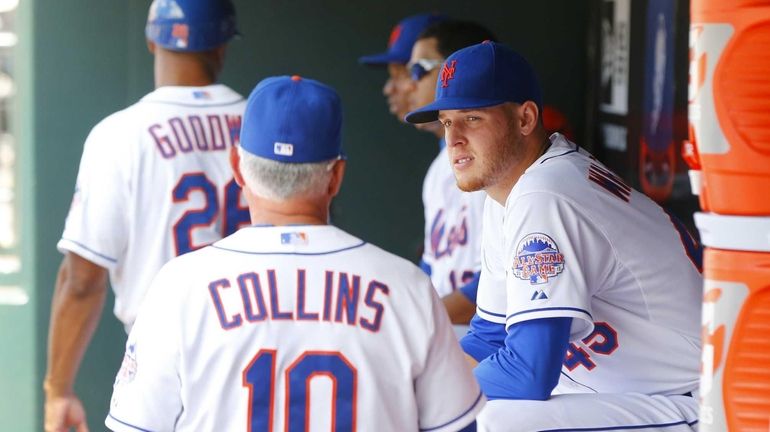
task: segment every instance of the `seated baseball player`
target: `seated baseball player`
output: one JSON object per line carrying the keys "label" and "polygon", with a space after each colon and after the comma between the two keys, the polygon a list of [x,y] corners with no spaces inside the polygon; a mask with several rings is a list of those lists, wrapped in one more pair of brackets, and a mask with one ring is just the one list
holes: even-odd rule
{"label": "seated baseball player", "polygon": [[[438,152],[424,179],[422,196],[425,216],[424,243],[421,266],[430,276],[434,286],[441,297],[454,324],[468,324],[475,311],[475,301],[481,262],[481,225],[485,195],[483,191],[467,193],[458,189],[450,166],[444,141],[444,130],[438,122],[416,125],[418,129],[434,134],[438,140]],[[452,53],[460,49],[483,41],[496,39],[493,33],[479,24],[470,21],[444,20],[432,24],[420,33],[412,49],[409,65],[413,87],[409,95],[409,107],[416,109],[433,101],[441,64]]]}
{"label": "seated baseball player", "polygon": [[541,91],[532,67],[525,59],[504,45],[487,42],[456,51],[444,63],[434,102],[407,115],[407,122],[421,123],[439,120],[444,127],[449,159],[460,190],[485,190],[488,196],[484,210],[481,278],[471,332],[460,342],[476,366],[474,372],[489,402],[478,418],[479,430],[503,431],[577,430],[587,431],[632,429],[686,431],[697,428],[700,337],[701,274],[697,246],[684,228],[653,201],[633,189],[585,151],[559,134],[547,135],[543,126]]}
{"label": "seated baseball player", "polygon": [[243,122],[240,147],[231,151],[231,167],[247,201],[253,224],[207,247],[169,261],[155,278],[127,341],[125,356],[116,380],[106,425],[114,431],[271,431],[275,430],[396,431],[456,431],[472,425],[485,400],[457,342],[444,309],[427,276],[418,267],[328,224],[330,202],[340,189],[346,164],[341,147],[342,108],[336,91],[312,79],[285,76],[263,79],[249,97]]}

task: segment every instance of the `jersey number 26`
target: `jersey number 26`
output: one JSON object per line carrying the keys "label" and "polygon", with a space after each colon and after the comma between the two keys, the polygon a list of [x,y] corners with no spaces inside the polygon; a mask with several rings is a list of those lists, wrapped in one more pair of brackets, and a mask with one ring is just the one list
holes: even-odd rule
{"label": "jersey number 26", "polygon": [[[205,198],[205,205],[201,208],[188,210],[173,224],[173,235],[176,257],[206,245],[193,245],[192,231],[198,228],[209,227],[216,222],[220,212],[219,196],[216,185],[202,172],[184,174],[172,191],[172,197],[174,204],[188,201],[192,193],[197,191],[202,193]],[[241,225],[249,223],[250,219],[248,208],[240,205],[241,189],[233,178],[224,186],[224,208],[222,214],[223,221],[221,237],[226,236],[236,231]]]}

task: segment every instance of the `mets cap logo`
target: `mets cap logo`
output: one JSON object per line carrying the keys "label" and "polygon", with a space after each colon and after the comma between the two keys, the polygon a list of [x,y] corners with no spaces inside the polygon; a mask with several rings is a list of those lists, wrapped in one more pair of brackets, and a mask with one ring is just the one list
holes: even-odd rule
{"label": "mets cap logo", "polygon": [[564,257],[554,240],[546,234],[538,233],[529,233],[518,244],[516,248],[516,254],[513,264],[513,274],[518,278],[524,280],[529,280],[531,285],[535,285],[547,283],[550,278],[554,278],[564,270]]}
{"label": "mets cap logo", "polygon": [[401,34],[402,28],[403,27],[399,24],[394,27],[391,32],[388,43],[388,48],[392,47],[398,40]]}
{"label": "mets cap logo", "polygon": [[449,80],[453,79],[455,71],[456,60],[452,60],[451,63],[444,63],[441,73],[440,78],[442,82],[442,87],[448,87],[449,83]]}

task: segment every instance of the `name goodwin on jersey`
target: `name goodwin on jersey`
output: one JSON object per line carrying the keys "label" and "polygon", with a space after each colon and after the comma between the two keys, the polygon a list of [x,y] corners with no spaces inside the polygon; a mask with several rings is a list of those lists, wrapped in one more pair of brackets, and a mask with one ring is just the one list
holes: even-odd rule
{"label": "name goodwin on jersey", "polygon": [[241,123],[241,115],[216,114],[198,115],[194,114],[182,117],[173,117],[161,123],[152,124],[147,130],[154,140],[157,149],[163,158],[168,159],[181,154],[189,153],[194,151],[205,152],[222,151],[239,143]]}

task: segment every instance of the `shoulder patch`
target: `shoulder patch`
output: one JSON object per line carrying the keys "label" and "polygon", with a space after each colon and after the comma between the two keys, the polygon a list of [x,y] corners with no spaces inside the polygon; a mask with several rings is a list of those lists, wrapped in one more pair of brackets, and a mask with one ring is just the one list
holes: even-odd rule
{"label": "shoulder patch", "polygon": [[524,236],[517,245],[516,252],[512,268],[514,276],[523,280],[529,280],[531,285],[537,285],[547,283],[552,278],[554,278],[564,270],[564,257],[555,241],[547,235],[542,233],[531,233]]}
{"label": "shoulder patch", "polygon": [[137,368],[136,347],[136,343],[131,343],[128,347],[126,351],[119,371],[114,384],[116,386],[129,383],[133,381],[136,374]]}

